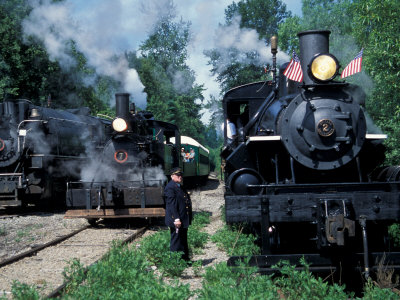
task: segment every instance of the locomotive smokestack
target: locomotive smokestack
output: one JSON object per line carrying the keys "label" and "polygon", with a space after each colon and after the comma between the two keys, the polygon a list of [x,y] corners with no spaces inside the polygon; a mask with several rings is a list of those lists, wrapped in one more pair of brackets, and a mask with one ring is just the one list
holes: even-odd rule
{"label": "locomotive smokestack", "polygon": [[117,93],[115,94],[116,100],[116,117],[118,117],[126,119],[129,115],[129,93]]}
{"label": "locomotive smokestack", "polygon": [[315,83],[310,79],[308,73],[308,66],[311,60],[316,54],[325,53],[329,53],[329,34],[332,33],[328,30],[312,30],[298,33],[299,40],[300,44],[300,59],[304,77],[303,76],[303,80],[306,85]]}

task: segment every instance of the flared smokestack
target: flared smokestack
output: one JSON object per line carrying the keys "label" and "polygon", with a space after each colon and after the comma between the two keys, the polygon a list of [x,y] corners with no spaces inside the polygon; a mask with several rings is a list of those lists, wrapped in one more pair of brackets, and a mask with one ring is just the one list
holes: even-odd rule
{"label": "flared smokestack", "polygon": [[129,93],[117,93],[115,94],[116,100],[116,117],[118,117],[125,118],[129,116]]}
{"label": "flared smokestack", "polygon": [[329,36],[331,32],[328,30],[312,30],[310,31],[306,31],[298,33],[299,40],[300,44],[300,59],[304,77],[303,76],[303,80],[306,85],[315,83],[310,79],[308,73],[308,65],[313,57],[317,54],[324,53],[329,53]]}

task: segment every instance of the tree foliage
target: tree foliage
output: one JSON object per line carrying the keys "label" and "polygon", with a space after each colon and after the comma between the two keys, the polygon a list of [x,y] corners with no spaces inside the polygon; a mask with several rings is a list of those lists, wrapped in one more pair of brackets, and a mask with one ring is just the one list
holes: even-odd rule
{"label": "tree foliage", "polygon": [[[28,16],[32,9],[28,0],[6,0],[0,2],[0,58],[0,93],[3,97],[28,98],[35,104],[44,105],[50,100],[53,107],[62,108],[88,106],[94,112],[107,111],[107,102],[110,98],[105,101],[105,96],[110,94],[110,87],[114,87],[116,83],[107,78],[101,78],[87,65],[87,61],[83,54],[78,52],[72,40],[69,45],[71,57],[75,59],[75,64],[68,69],[62,69],[58,62],[51,61],[47,52],[41,41],[35,37],[23,35],[22,20]],[[89,77],[92,84],[86,85]],[[104,87],[107,82],[107,88]]]}
{"label": "tree foliage", "polygon": [[[245,52],[238,47],[230,47],[227,49],[219,49],[217,48],[204,52],[209,58],[209,63],[212,67],[212,71],[213,75],[217,75],[217,79],[221,86],[223,93],[235,86],[254,81],[261,80],[265,80],[263,64],[260,60],[260,56],[259,52],[254,50]],[[278,25],[291,15],[286,9],[286,5],[281,0],[240,0],[229,5],[225,11],[225,27],[233,26],[239,19],[239,28],[253,29],[257,32],[259,40],[269,39],[272,35],[277,33]],[[258,50],[266,50],[266,48]]]}
{"label": "tree foliage", "polygon": [[154,32],[144,41],[140,47],[141,56],[138,58],[130,52],[129,60],[137,69],[148,96],[147,109],[153,112],[156,119],[173,123],[179,126],[182,135],[188,135],[204,143],[204,126],[200,120],[200,115],[201,103],[203,99],[203,86],[195,83],[195,73],[190,69],[186,63],[187,57],[187,46],[190,39],[190,23],[182,21],[176,22],[172,22],[172,14],[159,22]]}
{"label": "tree foliage", "polygon": [[400,20],[398,17],[400,13],[400,7],[398,1],[394,0],[377,1],[377,0],[354,1],[353,8],[355,12],[354,21],[354,36],[359,44],[365,48],[363,59],[363,64],[374,84],[374,88],[367,102],[367,107],[369,111],[383,131],[389,134],[389,138],[387,144],[389,151],[387,158],[387,164],[399,164],[400,160],[400,151],[398,148],[398,142],[400,138],[400,85],[399,81],[400,73]]}

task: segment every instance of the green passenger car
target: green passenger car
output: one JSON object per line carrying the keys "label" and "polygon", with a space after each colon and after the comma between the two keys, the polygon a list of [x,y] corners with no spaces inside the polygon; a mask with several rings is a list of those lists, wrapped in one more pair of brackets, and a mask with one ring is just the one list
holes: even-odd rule
{"label": "green passenger car", "polygon": [[210,172],[209,155],[209,150],[203,146],[198,142],[192,138],[185,136],[181,136],[181,163],[185,179],[195,180],[195,182],[197,177],[203,184],[207,179]]}

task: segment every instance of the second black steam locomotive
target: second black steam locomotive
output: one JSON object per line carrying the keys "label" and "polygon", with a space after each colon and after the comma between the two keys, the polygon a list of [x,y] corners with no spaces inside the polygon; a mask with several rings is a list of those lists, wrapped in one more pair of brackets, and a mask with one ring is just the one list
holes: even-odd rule
{"label": "second black steam locomotive", "polygon": [[[129,94],[121,93],[116,95],[116,117],[112,123],[113,132],[102,150],[91,159],[93,165],[85,168],[80,181],[68,182],[67,193],[67,204],[68,210],[65,217],[85,217],[92,221],[99,218],[146,217],[160,217],[165,215],[163,192],[168,173],[172,168],[180,166],[185,172],[185,176],[207,176],[209,172],[208,152],[197,152],[197,156],[202,155],[202,161],[193,156],[193,161],[184,162],[181,156],[181,137],[178,127],[170,123],[154,120],[153,114],[145,111],[136,112],[133,103],[129,104]],[[190,166],[193,172],[186,171]]]}
{"label": "second black steam locomotive", "polygon": [[39,203],[54,204],[54,200],[62,203],[61,199],[65,199],[65,180],[79,180],[81,170],[88,161],[88,158],[104,144],[110,131],[111,121],[91,116],[87,108],[64,110],[58,110],[47,107],[36,106],[28,100],[22,99],[13,100],[9,99],[0,104],[0,205],[26,205],[30,203]]}
{"label": "second black steam locomotive", "polygon": [[[250,222],[261,236],[262,254],[252,259],[262,269],[267,270],[280,259],[286,259],[296,264],[302,256],[317,270],[331,270],[340,265],[362,266],[366,275],[385,254],[389,268],[398,268],[400,256],[398,252],[388,253],[394,250],[387,229],[388,225],[400,219],[399,166],[378,167],[384,160],[384,140],[387,136],[377,132],[369,121],[363,107],[366,96],[360,87],[341,81],[334,80],[339,70],[338,60],[329,51],[329,31],[308,31],[299,33],[301,66],[304,74],[303,82],[299,84],[286,78],[281,74],[288,64],[281,65],[279,78],[267,83],[263,82],[249,84],[235,88],[226,93],[223,102],[225,117],[236,124],[238,136],[232,143],[228,143],[225,130],[226,144],[222,152],[226,187],[225,199],[226,219],[229,223]],[[277,45],[272,46],[272,53],[276,55]],[[232,258],[230,263],[234,263],[237,258]]]}

